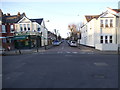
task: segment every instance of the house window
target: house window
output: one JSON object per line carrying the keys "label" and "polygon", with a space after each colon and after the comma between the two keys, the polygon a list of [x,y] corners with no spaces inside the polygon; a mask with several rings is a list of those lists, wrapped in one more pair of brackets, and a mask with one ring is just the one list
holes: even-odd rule
{"label": "house window", "polygon": [[27,24],[28,28],[29,31],[30,29],[30,24]]}
{"label": "house window", "polygon": [[110,19],[110,27],[113,27],[113,21],[114,20]]}
{"label": "house window", "polygon": [[112,36],[110,36],[109,41],[110,39],[110,43],[112,43]]}
{"label": "house window", "polygon": [[20,26],[20,30],[23,31],[23,28],[21,23]]}
{"label": "house window", "polygon": [[106,18],[105,23],[105,27],[108,27],[108,20]]}
{"label": "house window", "polygon": [[18,28],[18,25],[15,25],[15,30],[19,29]]}
{"label": "house window", "polygon": [[5,25],[2,25],[2,33],[6,33],[6,30]]}
{"label": "house window", "polygon": [[100,28],[101,27],[103,27],[103,20],[101,20]]}
{"label": "house window", "polygon": [[26,31],[27,27],[26,29],[26,24],[24,24],[24,31]]}
{"label": "house window", "polygon": [[38,31],[40,31],[40,26],[38,26]]}
{"label": "house window", "polygon": [[12,25],[10,26],[11,32],[12,34],[14,31],[14,26]]}
{"label": "house window", "polygon": [[101,36],[100,39],[100,43],[103,43],[103,36]]}
{"label": "house window", "polygon": [[105,36],[105,43],[108,43],[108,38],[109,37]]}

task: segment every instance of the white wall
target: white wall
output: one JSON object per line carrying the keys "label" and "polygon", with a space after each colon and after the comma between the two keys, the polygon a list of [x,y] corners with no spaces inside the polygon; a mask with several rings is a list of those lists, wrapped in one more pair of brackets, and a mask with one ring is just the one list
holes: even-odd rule
{"label": "white wall", "polygon": [[[84,27],[82,27],[81,31],[81,35],[82,37],[80,41],[81,44],[89,46],[96,47],[97,49],[104,50],[116,50],[117,42],[120,43],[120,28],[117,29],[117,22],[118,24],[117,20],[118,21],[116,18],[116,16],[115,16],[108,11],[105,12],[105,13],[98,18],[97,19],[95,18],[90,21],[86,23],[86,20],[84,20],[84,21],[86,25]],[[111,18],[113,21],[113,27],[110,27],[110,22]],[[105,22],[107,18],[108,22],[108,27],[105,27]],[[100,25],[102,19],[103,21],[104,27],[101,28]],[[102,43],[100,43],[100,37],[103,36],[103,46]],[[106,35],[108,39],[107,38],[108,43],[105,43],[105,37]],[[111,44],[109,39],[111,35],[112,37],[112,44]],[[116,31],[118,30],[118,36],[116,35],[117,33]],[[86,27],[87,25],[87,33],[86,31]],[[119,24],[120,27],[120,23]],[[119,21],[120,22],[120,19]]]}
{"label": "white wall", "polygon": [[95,49],[97,49],[103,51],[117,51],[118,49],[118,44],[96,44]]}

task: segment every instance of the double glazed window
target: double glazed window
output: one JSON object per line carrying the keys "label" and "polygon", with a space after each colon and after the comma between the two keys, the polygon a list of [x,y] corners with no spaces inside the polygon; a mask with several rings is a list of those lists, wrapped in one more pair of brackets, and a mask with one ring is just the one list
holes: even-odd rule
{"label": "double glazed window", "polygon": [[[113,19],[107,19],[105,20],[101,20],[100,23],[100,27],[105,27],[105,28],[109,27],[113,27]],[[105,26],[104,24],[105,22]]]}
{"label": "double glazed window", "polygon": [[108,43],[108,36],[105,36],[105,43]]}
{"label": "double glazed window", "polygon": [[6,33],[6,30],[5,25],[2,25],[2,33]]}
{"label": "double glazed window", "polygon": [[106,18],[105,23],[105,27],[108,27],[108,20]]}
{"label": "double glazed window", "polygon": [[103,43],[103,36],[99,37],[101,38],[100,41],[100,43]]}
{"label": "double glazed window", "polygon": [[20,30],[23,31],[23,28],[21,23],[20,26]]}
{"label": "double glazed window", "polygon": [[113,40],[112,35],[107,35],[105,36],[100,36],[100,43],[102,44],[105,43],[103,44],[113,43],[113,42],[112,38]]}
{"label": "double glazed window", "polygon": [[25,23],[24,25],[24,31],[26,31],[27,30],[26,25]]}
{"label": "double glazed window", "polygon": [[103,27],[103,20],[101,20],[101,25],[99,26]]}
{"label": "double glazed window", "polygon": [[14,26],[12,25],[10,26],[11,32],[14,32]]}
{"label": "double glazed window", "polygon": [[38,31],[40,31],[40,26],[38,26]]}
{"label": "double glazed window", "polygon": [[112,43],[112,37],[111,35],[109,39],[110,41],[108,42]]}
{"label": "double glazed window", "polygon": [[28,28],[29,31],[30,29],[30,24],[27,24]]}
{"label": "double glazed window", "polygon": [[114,20],[110,19],[110,27],[113,27],[113,21]]}

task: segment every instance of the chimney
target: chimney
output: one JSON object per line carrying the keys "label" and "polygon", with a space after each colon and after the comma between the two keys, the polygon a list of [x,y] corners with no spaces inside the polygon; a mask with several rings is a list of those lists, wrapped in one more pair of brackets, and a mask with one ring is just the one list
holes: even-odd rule
{"label": "chimney", "polygon": [[20,12],[18,12],[17,16],[20,16]]}
{"label": "chimney", "polygon": [[7,13],[7,16],[10,16],[10,13]]}
{"label": "chimney", "polygon": [[23,16],[26,16],[25,12],[23,12]]}
{"label": "chimney", "polygon": [[1,9],[0,10],[0,17],[4,16],[3,15],[3,13]]}

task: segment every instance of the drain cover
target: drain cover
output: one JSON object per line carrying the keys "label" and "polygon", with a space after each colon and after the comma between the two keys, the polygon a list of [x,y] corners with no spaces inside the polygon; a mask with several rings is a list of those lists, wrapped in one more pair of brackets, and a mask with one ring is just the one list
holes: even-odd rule
{"label": "drain cover", "polygon": [[101,79],[105,78],[105,75],[104,74],[96,74],[92,76],[95,78]]}
{"label": "drain cover", "polygon": [[107,66],[108,64],[104,62],[98,62],[94,63],[96,66]]}

